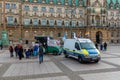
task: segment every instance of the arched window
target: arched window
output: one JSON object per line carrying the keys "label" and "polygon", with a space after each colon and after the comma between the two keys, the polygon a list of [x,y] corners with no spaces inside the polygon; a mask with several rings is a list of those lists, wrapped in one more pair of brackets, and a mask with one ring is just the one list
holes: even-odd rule
{"label": "arched window", "polygon": [[46,25],[47,24],[47,20],[46,19],[42,19],[41,24],[42,25]]}
{"label": "arched window", "polygon": [[53,31],[50,31],[50,36],[53,37],[54,33]]}
{"label": "arched window", "polygon": [[29,31],[25,31],[25,38],[29,38]]}
{"label": "arched window", "polygon": [[38,25],[38,18],[34,18],[33,21],[33,25]]}
{"label": "arched window", "polygon": [[52,26],[54,25],[54,20],[52,19],[49,20],[49,25]]}
{"label": "arched window", "polygon": [[42,31],[42,36],[45,36],[45,31]]}
{"label": "arched window", "polygon": [[30,19],[26,19],[28,18],[24,19],[24,25],[29,25],[30,23]]}

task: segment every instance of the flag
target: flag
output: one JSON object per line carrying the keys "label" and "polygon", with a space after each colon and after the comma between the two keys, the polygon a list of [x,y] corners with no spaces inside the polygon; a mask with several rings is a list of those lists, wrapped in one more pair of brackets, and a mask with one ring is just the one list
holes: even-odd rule
{"label": "flag", "polygon": [[62,38],[63,42],[67,37],[66,32],[64,32],[64,36]]}
{"label": "flag", "polygon": [[89,32],[86,32],[85,35],[89,36],[90,35]]}

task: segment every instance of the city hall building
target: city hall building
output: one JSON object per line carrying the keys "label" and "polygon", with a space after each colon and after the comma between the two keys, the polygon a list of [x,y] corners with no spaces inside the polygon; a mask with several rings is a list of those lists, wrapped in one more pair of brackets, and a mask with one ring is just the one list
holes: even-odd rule
{"label": "city hall building", "polygon": [[4,22],[5,22],[6,28],[6,30],[8,34],[8,39],[13,41],[17,41],[21,40],[25,41],[26,40],[30,41],[34,41],[34,36],[51,36],[55,38],[55,39],[59,39],[63,37],[65,35],[68,37],[66,38],[70,38],[74,35],[72,34],[75,33],[77,37],[82,37],[89,38],[95,42],[100,43],[106,41],[110,43],[120,43],[120,1],[118,0],[5,0],[5,2],[4,4],[4,0],[0,0],[0,32],[1,32],[4,26]]}

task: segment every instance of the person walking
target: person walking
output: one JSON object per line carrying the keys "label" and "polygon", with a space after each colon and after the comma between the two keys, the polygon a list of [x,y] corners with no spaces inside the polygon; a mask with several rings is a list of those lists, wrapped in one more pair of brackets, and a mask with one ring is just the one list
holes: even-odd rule
{"label": "person walking", "polygon": [[44,54],[43,49],[43,45],[41,43],[39,46],[39,63],[41,64],[43,61],[43,52]]}
{"label": "person walking", "polygon": [[23,57],[23,49],[21,45],[18,45],[18,53],[19,59],[20,61]]}
{"label": "person walking", "polygon": [[100,47],[101,52],[103,49],[103,44],[101,42]]}
{"label": "person walking", "polygon": [[13,54],[13,47],[11,46],[9,47],[10,57],[11,57],[15,56]]}
{"label": "person walking", "polygon": [[105,42],[103,46],[105,51],[107,50],[107,43]]}

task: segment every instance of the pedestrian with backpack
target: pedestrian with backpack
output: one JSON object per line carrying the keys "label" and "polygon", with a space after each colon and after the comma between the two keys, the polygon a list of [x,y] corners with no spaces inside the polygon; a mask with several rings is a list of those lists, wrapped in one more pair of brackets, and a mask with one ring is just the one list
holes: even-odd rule
{"label": "pedestrian with backpack", "polygon": [[41,64],[43,61],[43,54],[44,54],[43,50],[43,46],[40,42],[39,49],[39,63]]}

